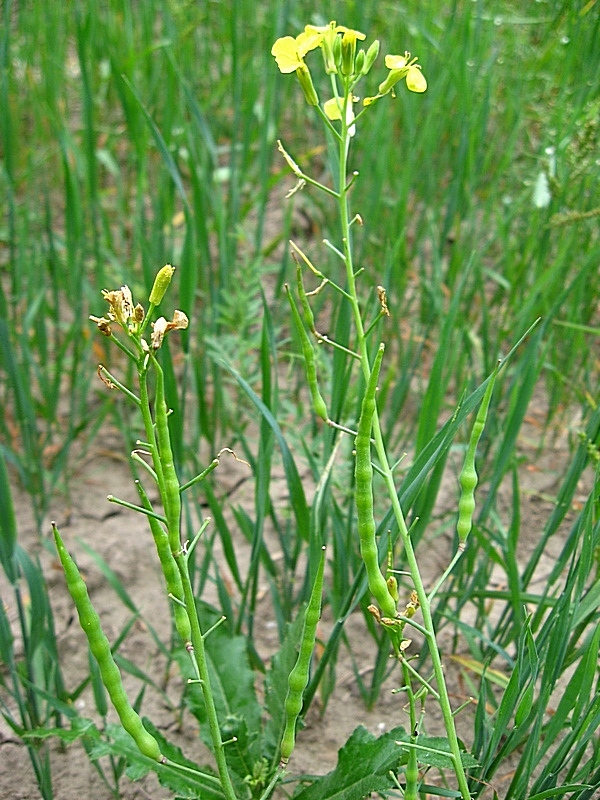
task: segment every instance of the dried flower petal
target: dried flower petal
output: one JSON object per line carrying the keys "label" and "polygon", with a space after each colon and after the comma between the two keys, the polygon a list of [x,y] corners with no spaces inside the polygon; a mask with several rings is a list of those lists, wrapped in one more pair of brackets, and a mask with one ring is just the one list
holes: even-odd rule
{"label": "dried flower petal", "polygon": [[90,315],[89,319],[97,324],[99,331],[104,335],[108,337],[112,336],[112,331],[110,325],[111,320],[101,317],[100,318]]}

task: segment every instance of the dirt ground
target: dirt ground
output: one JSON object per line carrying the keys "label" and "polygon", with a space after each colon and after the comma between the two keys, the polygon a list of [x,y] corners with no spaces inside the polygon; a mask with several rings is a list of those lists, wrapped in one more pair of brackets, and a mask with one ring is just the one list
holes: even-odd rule
{"label": "dirt ground", "polygon": [[[115,571],[144,616],[161,632],[161,620],[169,620],[167,602],[158,588],[160,576],[145,518],[105,501],[110,492],[135,502],[135,493],[126,462],[96,448],[81,467],[69,502],[57,494],[51,510],[66,543],[86,575],[91,596],[101,615],[109,640],[114,641],[131,613],[119,602],[90,557],[81,549],[81,540],[96,550]],[[407,722],[401,695],[392,694],[393,682],[383,691],[375,708],[368,712],[362,703],[349,660],[342,656],[337,669],[337,686],[323,717],[312,709],[289,766],[292,772],[326,773],[336,765],[337,752],[359,721],[375,734]],[[568,465],[569,455],[566,434],[553,443],[551,449],[540,457],[536,450],[542,415],[532,412],[521,434],[519,448],[523,455],[523,553],[533,548],[545,522],[561,476]],[[15,487],[14,496],[21,545],[40,558],[47,576],[67,686],[72,688],[87,672],[87,650],[56,557],[39,543],[26,497]],[[56,743],[51,746],[55,795],[60,800],[79,800],[83,795],[98,800],[111,798],[78,742],[64,750]],[[39,795],[26,749],[4,722],[0,721],[0,797],[6,800],[32,800]],[[192,717],[187,715],[181,730],[161,697],[147,690],[143,710],[172,741],[181,746],[186,756],[207,763]],[[165,679],[165,663],[142,621],[136,622],[120,653],[140,666],[159,684]],[[268,605],[269,593],[265,584],[265,603],[256,625],[260,655],[272,653],[277,646],[276,624]],[[358,660],[368,671],[373,663],[373,645],[358,614],[348,622],[348,630]],[[151,775],[140,782],[121,781],[121,796],[129,800],[147,798],[158,800],[171,797]],[[468,697],[458,666],[447,657],[445,663],[453,704],[458,705]],[[441,535],[427,558],[434,577],[449,559],[449,538]],[[224,489],[238,484],[242,466],[227,458],[220,469],[218,478]],[[535,580],[542,582],[550,569],[562,542],[553,541]],[[180,697],[181,682],[174,669],[168,680],[167,693],[174,702]],[[227,499],[231,505],[243,502],[243,492],[253,492],[249,479]],[[79,701],[82,714],[94,716],[94,701],[89,693]],[[459,733],[469,742],[469,711],[459,721]],[[124,681],[132,697],[139,689],[139,683],[127,676]],[[427,720],[429,733],[441,732],[433,714]],[[331,621],[324,615],[321,633],[326,638]],[[503,775],[499,776],[495,787],[502,797]],[[50,533],[50,516],[45,530]],[[12,619],[16,611],[8,607]]]}

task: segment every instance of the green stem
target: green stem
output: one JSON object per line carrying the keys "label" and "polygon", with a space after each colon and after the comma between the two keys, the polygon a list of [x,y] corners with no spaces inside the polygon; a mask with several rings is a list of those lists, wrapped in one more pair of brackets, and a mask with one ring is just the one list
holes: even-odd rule
{"label": "green stem", "polygon": [[225,756],[224,744],[221,735],[217,712],[211,688],[205,645],[205,638],[201,630],[196,610],[195,600],[191,584],[186,557],[181,550],[175,557],[176,562],[180,572],[184,595],[184,600],[191,624],[191,638],[194,658],[192,658],[203,695],[205,707],[217,768],[226,800],[238,800],[230,777]]}
{"label": "green stem", "polygon": [[[439,693],[438,700],[443,717],[457,780],[463,800],[470,800],[470,793],[461,758],[452,709],[445,681],[441,658],[436,639],[429,598],[425,589],[408,529],[398,497],[392,470],[387,455],[376,406],[372,422],[372,434],[380,468],[390,499],[416,593],[419,600],[431,656],[433,671]],[[339,205],[347,283],[357,336],[357,349],[365,382],[367,384],[371,373],[367,342],[357,292],[350,234],[347,175],[347,159],[350,141],[346,110],[350,95],[346,90],[341,123],[341,134],[339,146]]]}

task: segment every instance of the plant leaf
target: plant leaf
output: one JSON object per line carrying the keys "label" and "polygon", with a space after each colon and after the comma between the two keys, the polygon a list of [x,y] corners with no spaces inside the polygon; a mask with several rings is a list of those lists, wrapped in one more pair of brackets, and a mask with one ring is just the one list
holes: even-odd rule
{"label": "plant leaf", "polygon": [[310,785],[294,795],[295,800],[361,800],[371,792],[384,792],[394,787],[389,772],[396,767],[401,756],[401,752],[396,742],[399,738],[406,738],[407,734],[401,726],[377,738],[363,726],[358,726],[339,752],[337,766],[333,771],[322,777],[318,778]]}

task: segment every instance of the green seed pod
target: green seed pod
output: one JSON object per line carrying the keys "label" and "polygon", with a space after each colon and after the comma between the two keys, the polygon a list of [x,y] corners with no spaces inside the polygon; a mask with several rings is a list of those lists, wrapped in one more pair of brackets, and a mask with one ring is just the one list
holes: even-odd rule
{"label": "green seed pod", "polygon": [[157,306],[160,304],[168,288],[175,270],[171,265],[167,264],[157,273],[149,299],[150,304]]}
{"label": "green seed pod", "polygon": [[372,421],[376,406],[376,390],[385,346],[381,344],[376,356],[363,400],[357,435],[355,441],[356,458],[355,471],[355,495],[361,556],[365,565],[370,590],[381,610],[381,616],[394,619],[397,613],[396,604],[391,594],[386,581],[380,569],[373,508],[373,469],[371,461],[371,435]]}
{"label": "green seed pod", "polygon": [[[169,537],[159,521],[154,517],[148,515],[148,519],[165,581],[168,594],[173,598],[174,619],[176,628],[185,647],[191,642],[191,626],[187,610],[183,604],[184,595],[180,572],[170,547]],[[135,483],[143,506],[148,510],[153,510],[150,501],[140,481],[136,479]]]}
{"label": "green seed pod", "polygon": [[303,311],[304,320],[311,333],[316,334],[316,329],[314,320],[314,316],[305,291],[302,278],[302,268],[298,263],[297,268],[297,288]]}
{"label": "green seed pod", "polygon": [[306,100],[309,105],[314,106],[319,106],[319,101],[318,96],[314,86],[310,72],[307,66],[304,65],[295,70]]}
{"label": "green seed pod", "polygon": [[459,478],[461,489],[461,495],[459,500],[458,511],[457,531],[460,550],[465,549],[467,539],[472,527],[472,521],[475,508],[475,491],[478,481],[478,477],[475,464],[476,449],[485,426],[491,398],[497,372],[497,367],[487,387],[472,430],[463,465]]}
{"label": "green seed pod", "polygon": [[164,391],[164,373],[158,362],[154,360],[156,374],[155,407],[156,438],[161,469],[155,471],[160,475],[162,470],[162,481],[160,486],[161,498],[166,516],[170,547],[173,553],[177,553],[181,548],[180,533],[181,501],[179,480],[175,469],[168,425],[168,409],[166,403]]}
{"label": "green seed pod", "polygon": [[397,579],[391,574],[387,579],[386,583],[387,583],[388,590],[393,600],[397,603],[399,598],[398,585]]}
{"label": "green seed pod", "polygon": [[364,63],[362,70],[363,75],[367,75],[371,69],[379,53],[379,46],[380,48],[379,40],[375,40],[368,49],[366,55]]}
{"label": "green seed pod", "polygon": [[287,283],[285,287],[291,307],[293,321],[300,339],[305,363],[306,374],[314,410],[317,415],[327,422],[328,418],[327,407],[318,387],[318,380],[315,353],[312,344],[304,327],[291,292]]}
{"label": "green seed pod", "polygon": [[293,751],[295,744],[296,723],[302,707],[303,694],[308,682],[310,664],[315,645],[317,627],[321,612],[321,601],[325,561],[325,547],[323,546],[320,560],[308,605],[306,609],[304,625],[298,658],[288,678],[288,690],[285,702],[285,712],[286,716],[284,733],[282,739],[280,754],[282,768],[286,765]]}
{"label": "green seed pod", "polygon": [[92,604],[85,584],[74,561],[66,549],[56,526],[53,523],[53,533],[58,554],[66,579],[67,587],[77,609],[80,624],[87,638],[92,653],[98,664],[102,680],[123,727],[132,737],[143,755],[157,762],[165,761],[156,740],[144,727],[140,717],[130,703],[123,686],[120,672],[112,656],[110,645],[101,627],[100,619]]}

